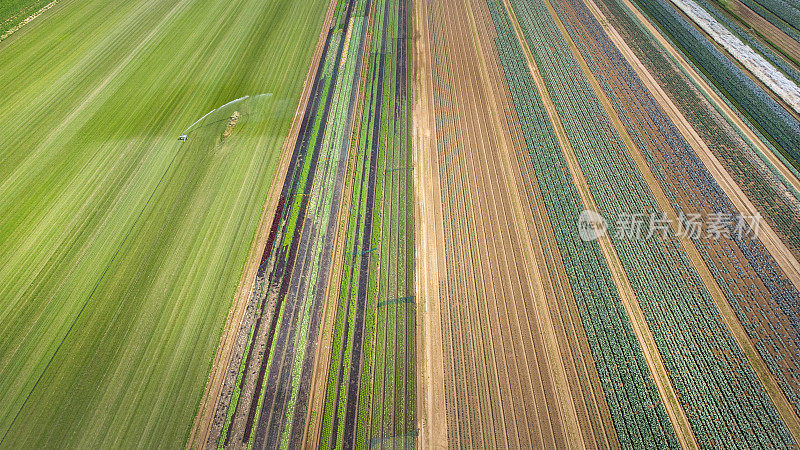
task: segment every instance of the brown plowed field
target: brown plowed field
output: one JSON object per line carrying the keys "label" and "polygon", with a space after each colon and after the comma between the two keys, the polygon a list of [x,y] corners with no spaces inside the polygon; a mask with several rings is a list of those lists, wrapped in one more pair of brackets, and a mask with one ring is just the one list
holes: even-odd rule
{"label": "brown plowed field", "polygon": [[[443,240],[443,260],[434,264],[446,267],[439,284],[447,444],[467,446],[561,448],[568,445],[582,447],[614,447],[618,445],[606,404],[577,313],[571,301],[571,293],[551,230],[544,225],[542,200],[528,194],[533,187],[525,183],[524,151],[516,115],[494,45],[495,33],[486,3],[445,0],[427,3],[429,54],[414,57],[432,60],[430,79],[435,120],[430,152],[416,155],[436,161],[419,162],[420,167],[438,167],[440,199],[422,193],[419,207],[440,210],[444,223],[442,234],[429,233]],[[421,332],[424,346],[431,327],[438,324],[428,324]],[[435,253],[424,252],[418,259],[435,259]],[[435,391],[424,399],[442,397]],[[422,437],[427,436],[423,421]],[[425,261],[416,266],[423,270]]]}

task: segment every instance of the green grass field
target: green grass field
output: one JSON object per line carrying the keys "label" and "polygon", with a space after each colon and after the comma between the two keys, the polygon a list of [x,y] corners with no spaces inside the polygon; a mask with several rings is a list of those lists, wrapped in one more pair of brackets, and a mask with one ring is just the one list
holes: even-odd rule
{"label": "green grass field", "polygon": [[52,0],[3,0],[0,4],[0,37],[7,31],[26,19],[29,16],[33,14]]}
{"label": "green grass field", "polygon": [[[3,447],[181,446],[188,436],[228,309],[243,267],[313,53],[327,4],[325,0],[303,2],[244,0],[66,0],[0,44],[0,261],[0,433]],[[263,93],[273,94],[226,107],[197,125],[184,145],[176,137],[203,114],[231,100]],[[231,137],[219,138],[233,110],[243,114]]]}

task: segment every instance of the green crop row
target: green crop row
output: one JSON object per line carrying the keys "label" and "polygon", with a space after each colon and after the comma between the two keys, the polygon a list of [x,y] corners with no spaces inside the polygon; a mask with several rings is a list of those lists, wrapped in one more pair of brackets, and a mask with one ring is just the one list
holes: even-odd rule
{"label": "green crop row", "polygon": [[[528,148],[533,171],[530,175],[538,181],[581,317],[621,446],[651,446],[678,448],[677,441],[646,364],[637,340],[613,282],[610,272],[597,241],[583,242],[577,235],[576,217],[584,207],[567,168],[567,164],[527,67],[521,47],[509,25],[507,13],[498,2],[490,1],[489,5],[498,32],[497,45]],[[526,15],[519,18],[524,27],[531,20],[552,21],[544,10],[536,9],[537,16]],[[545,49],[559,43],[551,36]],[[565,55],[565,47],[559,54]]]}
{"label": "green crop row", "polygon": [[[752,446],[786,446],[793,441],[745,357],[721,319],[712,298],[678,242],[672,237],[661,239],[628,239],[612,233],[611,238],[643,311],[677,393],[701,446],[734,446],[743,440]],[[513,1],[515,8],[566,133],[601,214],[612,218],[624,213],[633,214],[660,210],[629,154],[544,5],[540,1],[527,3]],[[585,41],[577,40],[577,48],[587,55],[593,52]],[[598,30],[589,39],[600,40],[604,37]],[[567,8],[565,2],[554,2],[557,9]],[[574,22],[584,24],[593,23],[584,17]],[[551,52],[543,51],[545,42],[550,46]],[[578,284],[575,289],[586,289],[586,285]],[[607,85],[603,72],[598,77]],[[603,52],[610,52],[606,43]]]}

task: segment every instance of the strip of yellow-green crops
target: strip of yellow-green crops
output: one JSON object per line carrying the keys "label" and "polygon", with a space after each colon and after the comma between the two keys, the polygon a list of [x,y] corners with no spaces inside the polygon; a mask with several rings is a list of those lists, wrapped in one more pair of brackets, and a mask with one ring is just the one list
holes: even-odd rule
{"label": "strip of yellow-green crops", "polygon": [[[0,434],[8,447],[181,446],[187,437],[200,400],[220,333],[242,270],[315,47],[327,4],[325,0],[303,2],[246,0],[66,0],[0,44],[0,275]],[[218,111],[191,131],[185,144],[176,137],[209,110],[248,94],[249,98]],[[242,116],[228,138],[221,138],[229,116],[237,110]]]}

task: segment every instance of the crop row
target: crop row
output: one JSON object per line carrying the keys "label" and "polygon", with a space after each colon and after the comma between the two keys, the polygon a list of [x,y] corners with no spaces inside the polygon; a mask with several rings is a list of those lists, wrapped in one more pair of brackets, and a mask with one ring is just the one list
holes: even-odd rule
{"label": "crop row", "polygon": [[741,0],[743,4],[768,21],[796,41],[800,41],[800,13],[796,6],[787,3],[783,0]]}
{"label": "crop row", "polygon": [[398,435],[405,435],[416,427],[415,394],[415,307],[413,302],[391,302],[395,298],[413,296],[413,218],[411,214],[409,128],[407,77],[407,2],[376,1],[371,11],[370,34],[372,38],[363,90],[363,109],[354,146],[354,185],[347,229],[341,286],[333,295],[338,301],[319,446],[351,446],[364,447]]}
{"label": "crop row", "polygon": [[[477,208],[471,203],[466,182],[458,169],[464,162],[460,151],[465,146],[459,138],[455,128],[460,125],[455,112],[459,99],[452,86],[455,58],[448,28],[451,18],[446,16],[456,14],[447,2],[429,2],[427,8],[432,68],[432,98],[436,128],[436,158],[438,162],[444,235],[444,256],[446,260],[446,278],[440,284],[447,289],[440,296],[441,311],[442,345],[444,360],[444,392],[448,442],[451,446],[470,447],[491,445],[482,439],[481,430],[487,424],[481,424],[481,416],[498,410],[496,404],[491,406],[485,399],[495,392],[482,386],[490,386],[491,377],[484,378],[476,366],[489,373],[494,366],[492,360],[480,358],[487,352],[481,346],[481,337],[486,331],[472,330],[470,318],[471,303],[482,303],[484,294],[476,286],[483,282],[479,279],[471,280],[468,267],[475,262],[470,246],[474,245],[475,239],[465,239],[459,242],[459,236],[477,236],[475,224],[464,217]],[[494,414],[499,435],[501,414]],[[514,399],[507,399],[506,404],[511,405]],[[487,315],[487,308],[479,312]]]}
{"label": "crop row", "polygon": [[[714,302],[677,241],[669,236],[662,239],[624,239],[613,233],[612,240],[650,327],[676,391],[698,439],[703,446],[734,446],[742,438],[752,446],[790,445],[791,437],[741,351],[720,318]],[[544,5],[540,2],[524,2],[514,1],[514,5],[566,132],[601,214],[607,217],[618,217],[620,213],[644,214],[660,209],[597,98]],[[596,57],[584,49],[589,61]]]}
{"label": "crop row", "polygon": [[[576,233],[575,219],[584,207],[577,190],[569,175],[567,164],[526,63],[521,47],[509,23],[505,9],[495,0],[489,0],[489,5],[498,35],[497,46],[520,121],[534,171],[528,175],[538,182],[572,289],[612,416],[620,443],[623,447],[664,446],[677,448],[678,444],[643,357],[642,352],[613,282],[610,271],[597,241],[583,242]],[[542,15],[538,20],[553,20]]]}
{"label": "crop row", "polygon": [[[653,172],[659,180],[671,202],[684,214],[699,214],[707,216],[712,213],[736,215],[735,208],[694,152],[640,81],[620,52],[616,49],[584,4],[571,0],[557,2],[561,14],[581,49],[592,56],[589,63],[636,143],[643,150]],[[797,307],[800,295],[759,240],[733,233],[733,224],[729,227],[730,237],[722,236],[718,239],[702,237],[696,242],[703,258],[753,340],[791,402],[797,407],[800,389],[792,375],[800,369],[798,351],[800,347],[800,320]]]}
{"label": "crop row", "polygon": [[[261,446],[297,444],[304,430],[311,375],[332,248],[331,240],[340,201],[349,140],[344,139],[351,127],[353,86],[361,55],[359,48],[364,38],[359,21],[350,20],[363,6],[363,2],[339,2],[336,20],[328,32],[321,64],[317,72],[282,191],[280,208],[276,213],[277,224],[270,233],[270,243],[262,260],[254,293],[255,319],[250,328],[241,364],[231,364],[230,370],[239,370],[230,404],[220,406],[228,409],[222,434],[217,442],[220,446],[229,444],[232,430],[243,444]],[[248,396],[243,403],[240,397],[244,391]],[[345,24],[350,32],[345,40]]]}
{"label": "crop row", "polygon": [[693,0],[710,14],[721,24],[723,25],[737,37],[767,59],[772,64],[783,72],[791,80],[795,83],[800,83],[800,74],[794,67],[781,57],[776,54],[771,48],[764,44],[750,33],[743,29],[735,22],[722,13],[716,5],[707,0]]}
{"label": "crop row", "polygon": [[674,7],[662,0],[635,0],[689,57],[753,123],[769,136],[784,152],[796,162],[800,157],[800,123],[785,110],[727,57],[710,43],[697,29],[678,13]]}
{"label": "crop row", "polygon": [[642,30],[624,6],[617,0],[608,0],[603,3],[609,12],[606,16],[627,42],[632,42],[631,47],[639,59],[656,79],[705,142],[768,222],[794,254],[800,258],[800,215],[797,208],[792,208],[790,204],[799,202],[784,186],[783,181],[775,169],[752,144],[748,144],[730,124],[711,105],[678,67],[668,60],[652,38]]}
{"label": "crop row", "polygon": [[785,0],[756,0],[759,4],[779,18],[787,23],[796,30],[800,30],[800,7],[795,3],[788,2]]}

